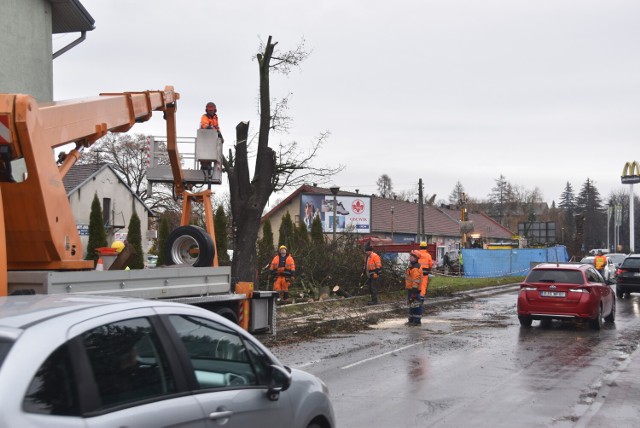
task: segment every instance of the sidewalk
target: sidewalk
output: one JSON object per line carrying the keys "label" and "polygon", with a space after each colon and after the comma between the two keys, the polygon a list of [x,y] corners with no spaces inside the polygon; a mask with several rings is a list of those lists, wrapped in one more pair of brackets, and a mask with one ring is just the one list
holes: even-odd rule
{"label": "sidewalk", "polygon": [[624,361],[618,369],[606,377],[594,401],[576,423],[574,427],[611,427],[622,428],[639,426],[640,422],[640,346]]}

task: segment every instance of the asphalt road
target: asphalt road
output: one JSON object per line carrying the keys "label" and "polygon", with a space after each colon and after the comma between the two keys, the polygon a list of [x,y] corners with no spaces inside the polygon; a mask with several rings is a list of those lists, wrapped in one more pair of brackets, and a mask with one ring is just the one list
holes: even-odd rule
{"label": "asphalt road", "polygon": [[628,403],[630,393],[636,393],[635,400],[640,399],[638,389],[621,391],[620,385],[634,385],[640,370],[640,355],[632,359],[640,338],[640,295],[632,295],[632,299],[618,300],[618,311],[615,324],[607,323],[601,331],[595,331],[582,324],[553,322],[551,328],[542,328],[536,321],[530,329],[520,327],[515,314],[517,291],[509,291],[503,294],[477,297],[428,308],[422,327],[406,327],[404,317],[389,318],[365,331],[277,347],[273,350],[283,363],[317,374],[329,387],[339,427],[347,428],[404,427],[517,427],[638,426],[639,401]]}

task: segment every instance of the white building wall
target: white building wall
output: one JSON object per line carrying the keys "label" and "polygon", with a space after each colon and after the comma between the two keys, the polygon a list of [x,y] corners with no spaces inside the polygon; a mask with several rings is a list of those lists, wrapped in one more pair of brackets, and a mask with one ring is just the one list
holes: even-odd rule
{"label": "white building wall", "polygon": [[52,21],[51,6],[49,0],[2,0],[2,5],[0,9],[0,26],[2,33],[0,48],[0,93],[20,93],[32,95],[39,101],[51,101],[53,96],[52,32]]}
{"label": "white building wall", "polygon": [[[102,208],[104,198],[111,198],[111,224],[124,225],[124,228],[115,232],[128,232],[129,223],[134,207],[137,214],[140,219],[143,248],[146,254],[149,248],[146,238],[149,225],[148,211],[144,206],[117,177],[111,169],[105,168],[97,175],[72,194],[69,199],[71,207],[78,225],[89,225],[92,200],[96,193]],[[86,247],[89,236],[81,236],[84,255],[86,255]],[[108,235],[107,239],[109,246],[114,240],[113,235]]]}

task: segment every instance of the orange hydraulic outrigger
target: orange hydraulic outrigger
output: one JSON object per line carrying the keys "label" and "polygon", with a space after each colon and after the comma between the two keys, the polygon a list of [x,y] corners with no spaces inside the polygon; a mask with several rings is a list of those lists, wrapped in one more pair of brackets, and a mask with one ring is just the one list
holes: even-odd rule
{"label": "orange hydraulic outrigger", "polygon": [[[40,104],[31,96],[19,94],[0,94],[0,295],[7,295],[7,270],[76,270],[93,268],[93,262],[82,260],[83,252],[75,220],[63,184],[63,178],[79,157],[81,148],[90,146],[109,131],[126,132],[136,123],[147,121],[154,111],[163,111],[167,124],[167,134],[170,156],[177,159],[175,114],[179,95],[169,86],[162,91],[107,93],[91,98]],[[51,150],[69,143],[75,143],[76,147],[68,153],[59,167]],[[179,161],[171,160],[177,191],[182,194],[184,187]],[[24,159],[26,172],[23,177],[13,177],[11,160]]]}

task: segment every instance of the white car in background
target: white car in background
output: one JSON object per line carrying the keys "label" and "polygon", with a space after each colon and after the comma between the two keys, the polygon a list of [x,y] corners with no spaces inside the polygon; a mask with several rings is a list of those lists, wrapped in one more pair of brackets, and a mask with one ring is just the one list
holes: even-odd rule
{"label": "white car in background", "polygon": [[606,255],[606,256],[611,259],[616,269],[621,265],[624,260],[624,259],[628,257],[628,254],[622,253],[610,253]]}
{"label": "white car in background", "polygon": [[[615,282],[615,276],[616,268],[612,259],[608,255],[605,255],[607,262],[603,270],[604,272],[604,278],[606,283],[609,284]],[[579,261],[582,263],[587,263],[595,266],[594,263],[595,256],[588,256]]]}

